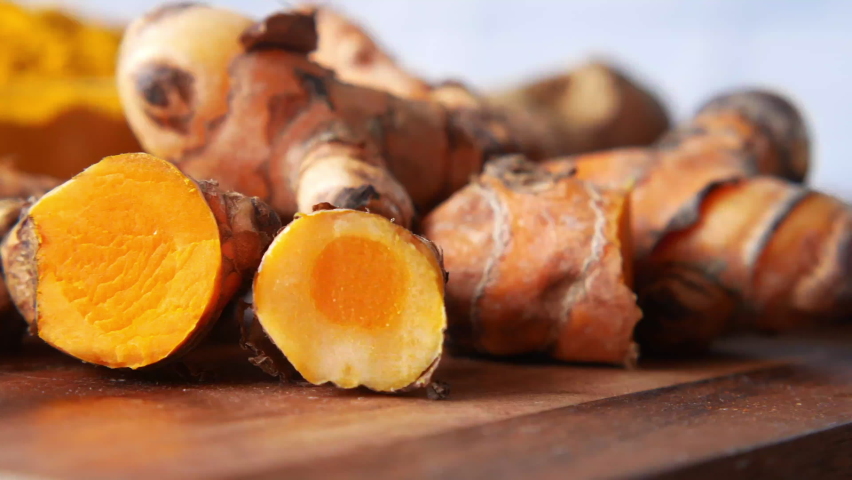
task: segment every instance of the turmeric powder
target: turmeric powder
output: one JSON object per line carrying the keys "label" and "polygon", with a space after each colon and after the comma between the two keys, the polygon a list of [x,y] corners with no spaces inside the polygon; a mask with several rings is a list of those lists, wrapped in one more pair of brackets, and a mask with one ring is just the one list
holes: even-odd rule
{"label": "turmeric powder", "polygon": [[90,159],[140,149],[124,120],[113,77],[121,33],[120,29],[82,22],[57,10],[31,10],[4,0],[0,0],[0,121],[0,157],[8,157],[17,169],[67,179],[92,163]]}
{"label": "turmeric powder", "polygon": [[485,98],[472,93],[457,82],[448,82],[432,85],[400,66],[367,32],[364,28],[328,6],[304,5],[296,11],[315,15],[319,39],[317,49],[309,55],[313,61],[334,71],[341,81],[385,91],[402,98],[435,101],[450,109],[469,108],[509,110],[510,119],[532,133],[550,140],[546,145],[548,157],[626,146],[651,144],[669,128],[669,117],[662,102],[650,91],[613,66],[600,62],[591,62],[566,73],[540,79],[509,91],[492,94]]}

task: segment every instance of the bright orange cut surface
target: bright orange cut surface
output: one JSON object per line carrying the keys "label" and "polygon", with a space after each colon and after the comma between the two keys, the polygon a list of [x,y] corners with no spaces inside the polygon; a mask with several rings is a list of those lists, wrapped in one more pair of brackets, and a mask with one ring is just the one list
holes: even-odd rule
{"label": "bright orange cut surface", "polygon": [[410,232],[378,215],[353,210],[328,210],[301,216],[277,236],[265,254],[254,283],[254,300],[255,312],[266,333],[305,379],[314,384],[329,382],[348,389],[362,385],[377,391],[393,391],[407,387],[417,380],[441,356],[446,318],[443,299],[443,273],[432,251]]}
{"label": "bright orange cut surface", "polygon": [[311,294],[317,309],[330,321],[343,325],[356,325],[370,329],[386,326],[400,313],[400,301],[404,299],[405,271],[387,245],[367,238],[352,236],[335,238],[326,245],[317,258],[311,277]]}
{"label": "bright orange cut surface", "polygon": [[211,211],[196,185],[169,163],[146,154],[132,154],[106,158],[42,198],[30,211],[40,243],[37,254],[38,274],[37,306],[39,336],[56,347],[82,360],[111,367],[142,367],[164,359],[184,343],[209,315],[209,307],[217,299],[221,261],[221,250],[218,227]]}

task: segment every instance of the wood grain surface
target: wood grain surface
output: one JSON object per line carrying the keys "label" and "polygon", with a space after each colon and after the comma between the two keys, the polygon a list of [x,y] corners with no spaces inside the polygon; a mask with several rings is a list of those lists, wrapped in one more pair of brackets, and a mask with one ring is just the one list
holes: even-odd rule
{"label": "wood grain surface", "polygon": [[645,361],[638,370],[528,362],[516,363],[464,358],[447,359],[436,377],[451,384],[451,396],[445,401],[428,400],[422,393],[397,396],[275,383],[239,362],[200,383],[155,375],[111,371],[86,365],[34,344],[20,354],[0,360],[0,478],[52,479],[315,478],[463,478],[468,479],[533,478],[852,478],[852,329],[795,339],[752,338],[728,341],[711,356],[689,360]]}

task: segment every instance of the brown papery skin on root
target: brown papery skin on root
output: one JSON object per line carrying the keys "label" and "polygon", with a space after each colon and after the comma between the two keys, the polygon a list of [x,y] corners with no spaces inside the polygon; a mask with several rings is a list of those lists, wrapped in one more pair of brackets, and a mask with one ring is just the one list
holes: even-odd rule
{"label": "brown papery skin on root", "polygon": [[442,249],[450,277],[447,289],[450,340],[460,349],[495,355],[546,354],[558,360],[634,365],[638,352],[632,339],[633,328],[641,316],[630,287],[630,272],[623,267],[631,261],[627,218],[628,210],[625,193],[602,190],[564,174],[554,175],[516,157],[509,157],[489,166],[486,172],[439,207],[424,220],[424,234]]}
{"label": "brown papery skin on root", "polygon": [[[195,183],[166,162],[146,154],[128,154],[105,159],[33,205],[6,239],[2,247],[3,264],[12,297],[34,333],[61,349],[66,345],[57,328],[74,332],[76,327],[57,324],[57,318],[42,318],[42,310],[66,308],[57,303],[50,304],[56,293],[43,294],[41,286],[45,278],[50,278],[49,286],[54,293],[58,287],[71,297],[64,297],[76,308],[84,308],[79,315],[88,315],[84,303],[86,298],[100,298],[103,294],[101,285],[88,292],[83,284],[63,285],[57,281],[68,273],[46,255],[45,242],[60,247],[63,241],[73,246],[78,239],[69,228],[66,239],[52,224],[73,213],[75,203],[57,202],[51,197],[77,191],[71,182],[108,183],[112,178],[134,180],[117,180],[111,193],[120,196],[123,188],[130,197],[144,182],[157,182],[158,175],[162,176],[164,194],[178,188],[198,197],[192,208],[207,210],[210,222],[214,225],[221,257],[212,284],[216,288],[194,326],[177,345],[163,347],[172,349],[166,357],[141,360],[135,357],[145,353],[141,350],[126,364],[119,355],[114,359],[107,353],[85,353],[85,344],[78,344],[78,339],[68,344],[71,349],[83,348],[80,354],[82,359],[107,366],[141,368],[176,358],[187,351],[205,336],[228,301],[240,288],[244,288],[256,269],[262,254],[281,225],[274,213],[257,199],[220,191],[214,184],[207,182]],[[133,205],[140,209],[154,208],[137,201],[122,213],[133,219],[136,226],[125,234],[127,248],[139,245],[140,251],[128,251],[127,255],[146,256],[144,234],[148,227],[137,223],[153,214],[149,211],[133,212]],[[152,258],[149,262],[141,261],[140,265],[152,265],[153,271],[138,273],[141,286],[140,298],[152,295],[157,286],[147,284],[165,268],[176,268],[175,274],[182,274],[191,265]],[[114,267],[77,257],[97,247],[97,242],[78,244],[73,253],[63,254],[63,262],[80,262],[95,275]],[[125,238],[115,228],[126,223],[117,219],[94,228],[106,228],[103,237]],[[80,216],[97,214],[97,209],[114,207],[84,201],[78,208],[95,209]],[[172,227],[165,224],[149,226],[154,232],[152,242],[161,228],[168,233]],[[112,325],[122,321],[117,313],[114,318],[104,318],[98,325]],[[43,331],[45,320],[57,325],[47,339]],[[183,287],[166,291],[178,295],[183,295]],[[128,342],[147,341],[130,335]],[[110,218],[115,212],[103,210],[104,218]],[[53,211],[49,206],[72,205]],[[108,249],[120,248],[119,244],[109,244]],[[158,256],[159,247],[148,253]],[[164,245],[170,245],[171,238],[164,238]],[[180,216],[172,214],[171,223]],[[83,330],[76,330],[84,338]],[[116,344],[115,349],[126,347]]]}
{"label": "brown papery skin on root", "polygon": [[694,351],[705,347],[722,334],[736,330],[755,330],[781,332],[846,316],[852,306],[852,285],[849,260],[852,231],[852,211],[839,200],[769,176],[713,184],[704,196],[686,208],[695,210],[690,216],[696,220],[690,224],[673,226],[655,247],[638,282],[640,304],[647,315],[637,330],[637,336],[648,349],[665,353]]}
{"label": "brown papery skin on root", "polygon": [[[632,224],[635,258],[640,270],[650,251],[670,224],[687,224],[695,220],[689,216],[696,210],[685,207],[697,200],[708,186],[716,182],[762,174],[797,180],[805,175],[801,172],[792,174],[790,164],[807,166],[806,134],[806,129],[799,113],[784,98],[762,91],[754,90],[733,93],[715,98],[692,119],[670,132],[652,147],[616,150],[552,160],[545,163],[547,170],[557,172],[575,169],[577,177],[606,188],[631,190]],[[785,152],[798,151],[800,156],[791,161]],[[786,129],[779,129],[775,124],[788,125]]]}
{"label": "brown papery skin on root", "polygon": [[613,66],[598,62],[591,62],[565,73],[542,78],[512,90],[492,95],[487,99],[494,105],[508,109],[516,115],[527,116],[529,120],[545,124],[558,143],[556,149],[561,156],[620,147],[649,145],[657,140],[670,126],[668,114],[662,102],[650,91]]}
{"label": "brown papery skin on root", "polygon": [[[300,14],[277,14],[247,28],[240,36],[234,28],[244,17],[197,5],[159,16],[149,15],[131,24],[124,42],[119,69],[119,87],[130,124],[147,150],[171,160],[195,178],[214,178],[224,187],[262,198],[285,218],[323,202],[352,209],[366,206],[352,201],[352,192],[371,188],[376,192],[367,208],[405,226],[410,225],[416,211],[426,212],[466,183],[471,175],[480,171],[485,160],[501,153],[523,152],[536,159],[549,155],[548,140],[530,132],[502,112],[479,108],[450,108],[434,101],[422,102],[397,98],[386,92],[342,83],[332,72],[310,61],[311,39],[316,39],[313,16]],[[228,29],[208,28],[227,58],[204,59],[212,51],[198,47],[209,39],[189,37],[181,32],[193,32],[213,14],[228,18]],[[180,39],[167,43],[164,38]],[[209,20],[211,25],[224,20]]]}
{"label": "brown papery skin on root", "polygon": [[305,4],[299,7],[295,11],[315,16],[317,33],[319,37],[317,49],[310,54],[311,60],[334,71],[340,81],[384,91],[401,98],[428,100],[431,89],[429,84],[401,68],[392,57],[381,48],[362,27],[331,8]]}
{"label": "brown papery skin on root", "polygon": [[[26,324],[23,318],[15,308],[3,277],[0,277],[0,354],[4,353],[18,345],[26,328]],[[5,198],[0,200],[0,238],[5,238],[17,221],[20,213],[26,204],[25,200],[18,198]]]}

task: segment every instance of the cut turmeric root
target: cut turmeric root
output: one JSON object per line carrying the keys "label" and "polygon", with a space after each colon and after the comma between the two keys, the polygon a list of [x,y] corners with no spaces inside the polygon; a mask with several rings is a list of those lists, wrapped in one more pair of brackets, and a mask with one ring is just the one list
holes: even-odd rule
{"label": "cut turmeric root", "polygon": [[113,368],[128,367],[133,369],[156,364],[188,349],[209,330],[222,308],[255,270],[264,249],[281,223],[272,212],[256,199],[220,192],[213,183],[195,183],[166,161],[144,154],[125,154],[104,159],[34,202],[2,246],[4,269],[12,297],[34,333],[53,346],[84,361]]}
{"label": "cut turmeric root", "polygon": [[496,355],[544,354],[559,360],[633,365],[639,355],[633,340],[633,330],[641,315],[632,292],[631,253],[627,196],[623,193],[598,189],[567,174],[555,175],[516,157],[508,157],[487,167],[485,173],[433,211],[424,221],[424,234],[442,248],[450,276],[447,289],[447,308],[450,322],[449,339],[460,349]]}
{"label": "cut turmeric root", "polygon": [[443,299],[445,277],[437,251],[428,242],[378,215],[353,210],[331,209],[300,216],[278,235],[264,256],[254,283],[254,308],[258,320],[269,337],[304,378],[315,385],[330,382],[345,389],[363,385],[375,391],[391,392],[427,386],[441,356],[446,320]]}

